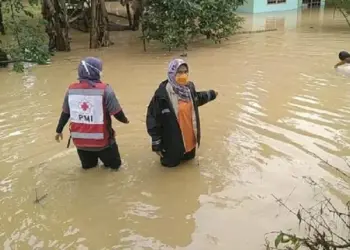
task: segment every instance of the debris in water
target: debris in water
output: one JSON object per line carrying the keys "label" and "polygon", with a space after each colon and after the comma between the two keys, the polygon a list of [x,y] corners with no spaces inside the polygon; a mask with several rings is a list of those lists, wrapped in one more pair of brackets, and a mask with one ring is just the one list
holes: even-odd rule
{"label": "debris in water", "polygon": [[40,197],[38,197],[37,190],[37,188],[35,188],[36,200],[35,198],[34,203],[39,204],[40,204],[40,203],[43,199],[47,197],[48,194],[47,193]]}

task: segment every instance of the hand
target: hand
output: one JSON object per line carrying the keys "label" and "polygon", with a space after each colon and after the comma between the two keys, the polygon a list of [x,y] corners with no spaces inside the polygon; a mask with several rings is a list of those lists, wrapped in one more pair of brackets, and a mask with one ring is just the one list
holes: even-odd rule
{"label": "hand", "polygon": [[129,124],[130,122],[127,117],[126,120],[125,124]]}
{"label": "hand", "polygon": [[157,151],[156,154],[162,158],[163,158],[163,155],[161,151]]}
{"label": "hand", "polygon": [[216,97],[217,97],[219,93],[216,91],[215,92]]}
{"label": "hand", "polygon": [[57,133],[55,137],[55,140],[58,142],[60,142],[60,140],[63,140],[63,136],[62,133]]}
{"label": "hand", "polygon": [[336,68],[346,63],[345,61],[341,61],[339,62],[336,64],[335,64],[334,68]]}

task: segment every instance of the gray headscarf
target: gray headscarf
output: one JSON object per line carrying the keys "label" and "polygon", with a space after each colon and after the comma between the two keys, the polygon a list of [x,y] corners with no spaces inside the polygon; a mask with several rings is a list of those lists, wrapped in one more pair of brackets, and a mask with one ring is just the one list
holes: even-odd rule
{"label": "gray headscarf", "polygon": [[186,101],[189,101],[191,97],[190,96],[190,91],[189,87],[185,85],[181,85],[176,82],[176,76],[178,68],[182,65],[186,65],[187,69],[188,67],[188,65],[184,60],[180,59],[174,59],[169,63],[168,70],[168,81],[171,85],[173,88],[174,92],[178,95],[179,99]]}
{"label": "gray headscarf", "polygon": [[78,67],[78,76],[79,76],[78,80],[83,81],[85,81],[92,85],[96,83],[100,82],[100,75],[102,71],[102,62],[100,59],[93,57],[85,57],[80,63]]}

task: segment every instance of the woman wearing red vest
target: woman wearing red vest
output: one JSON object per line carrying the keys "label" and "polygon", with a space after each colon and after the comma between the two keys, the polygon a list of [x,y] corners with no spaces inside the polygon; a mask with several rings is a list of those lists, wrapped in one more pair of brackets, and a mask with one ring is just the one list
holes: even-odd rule
{"label": "woman wearing red vest", "polygon": [[89,169],[97,166],[99,158],[103,162],[105,167],[118,170],[121,164],[121,159],[115,137],[115,133],[112,127],[111,115],[119,121],[123,123],[129,123],[118,101],[112,88],[100,80],[100,76],[102,71],[102,63],[99,59],[92,57],[86,57],[79,65],[78,69],[79,81],[70,85],[64,99],[63,108],[56,131],[55,138],[58,142],[63,139],[62,132],[64,127],[70,118],[71,121],[70,126],[70,132],[72,140],[76,147],[83,169]]}

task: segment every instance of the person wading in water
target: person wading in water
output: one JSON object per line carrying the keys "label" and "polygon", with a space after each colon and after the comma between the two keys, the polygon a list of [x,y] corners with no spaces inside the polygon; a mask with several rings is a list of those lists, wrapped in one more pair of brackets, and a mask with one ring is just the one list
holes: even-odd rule
{"label": "person wading in water", "polygon": [[188,81],[188,76],[189,68],[187,63],[181,59],[176,59],[170,62],[168,70],[168,79],[161,83],[156,91],[149,104],[147,111],[146,124],[148,133],[152,139],[152,150],[160,156],[161,164],[167,167],[175,167],[179,165],[181,161],[194,159],[196,153],[196,146],[200,144],[201,135],[200,126],[200,120],[198,107],[203,105],[213,100],[217,97],[218,93],[213,90],[197,92],[193,82]]}
{"label": "person wading in water", "polygon": [[112,127],[111,115],[119,121],[123,123],[129,123],[119,103],[111,86],[102,82],[100,78],[102,70],[102,63],[99,59],[92,57],[86,57],[79,65],[78,69],[79,81],[70,85],[64,99],[63,108],[56,130],[56,134],[55,138],[57,142],[63,139],[62,132],[64,127],[70,118],[71,121],[70,126],[70,134],[76,147],[83,169],[88,169],[98,166],[98,158],[103,162],[105,167],[118,170],[121,165],[121,159],[115,137],[115,132]]}
{"label": "person wading in water", "polygon": [[350,55],[349,53],[345,51],[341,51],[339,54],[340,63],[339,61],[334,67],[334,68],[338,68],[337,67],[345,64],[349,64],[350,62]]}

